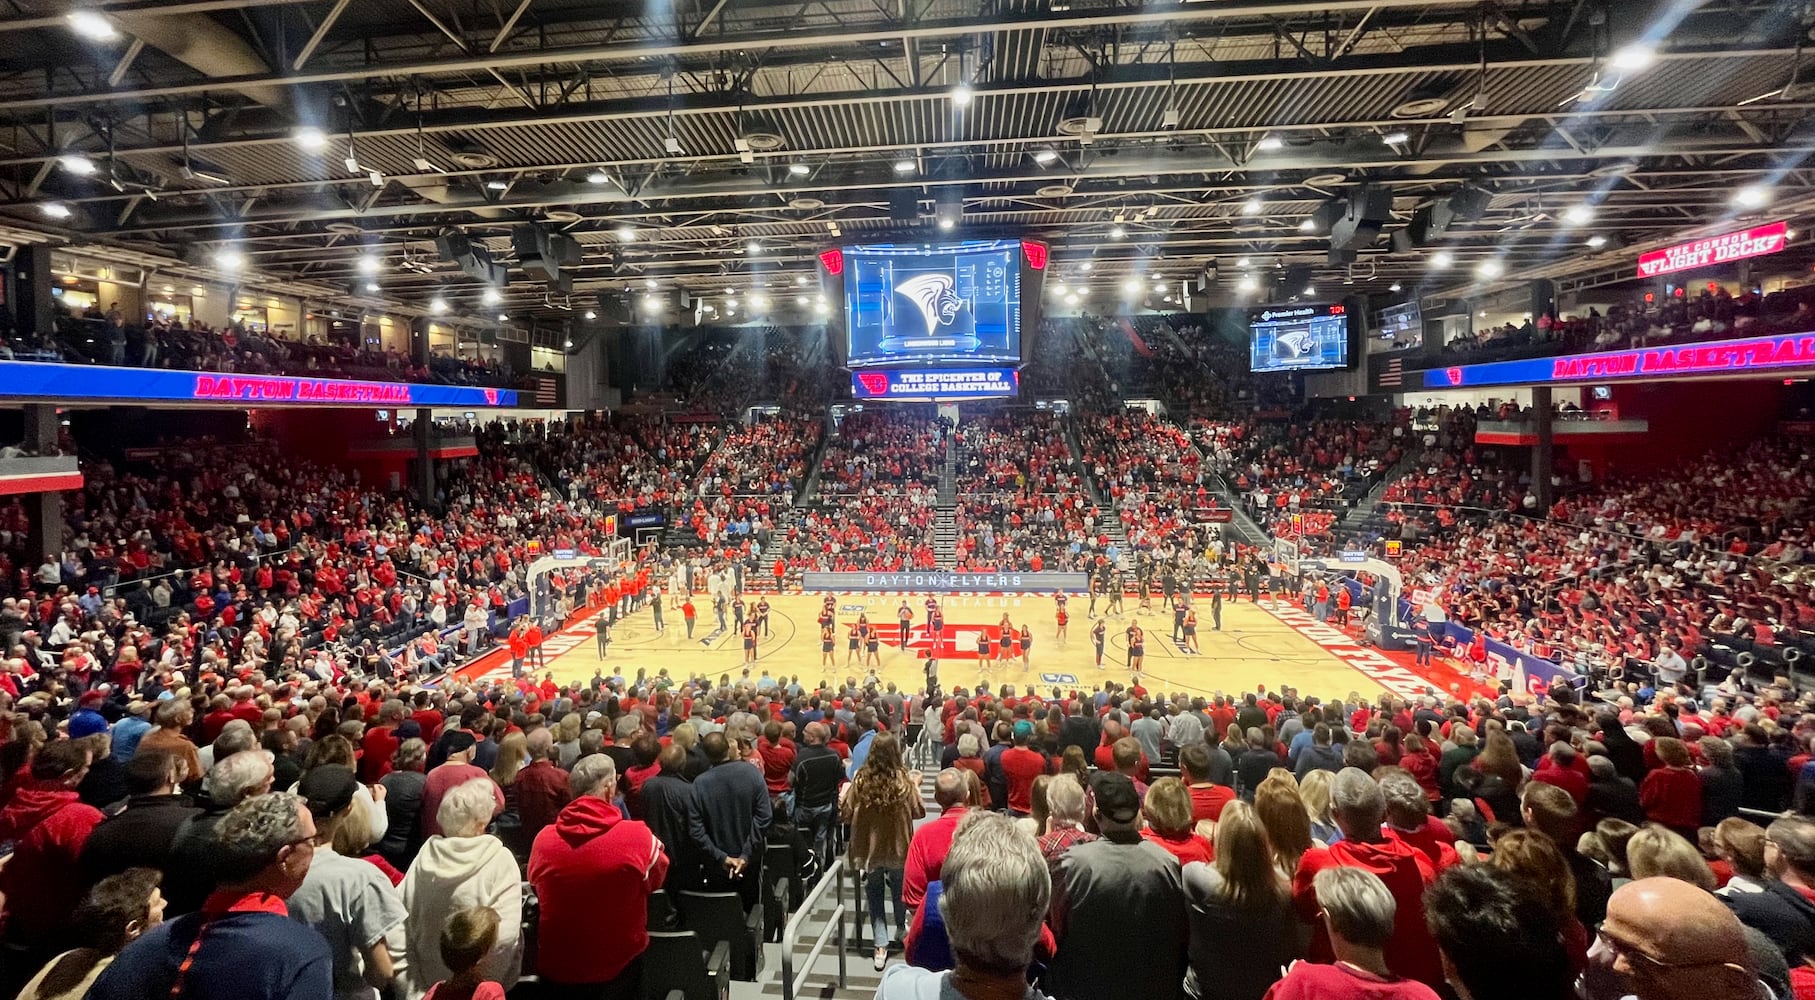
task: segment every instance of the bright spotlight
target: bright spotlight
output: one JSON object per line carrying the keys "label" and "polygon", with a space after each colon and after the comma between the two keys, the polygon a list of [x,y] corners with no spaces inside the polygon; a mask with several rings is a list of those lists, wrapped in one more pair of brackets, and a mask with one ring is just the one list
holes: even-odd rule
{"label": "bright spotlight", "polygon": [[1317,227],[1316,221],[1311,218],[1306,218],[1299,223],[1298,230],[1301,232],[1310,233],[1316,231]]}
{"label": "bright spotlight", "polygon": [[810,167],[804,163],[797,162],[790,165],[788,169],[790,174],[797,177],[806,176],[810,171]]}
{"label": "bright spotlight", "polygon": [[1112,228],[1109,233],[1110,237],[1114,239],[1123,239],[1126,235],[1126,231],[1123,226],[1117,225]]}
{"label": "bright spotlight", "polygon": [[968,83],[959,83],[950,94],[954,106],[962,108],[968,106],[975,95]]}
{"label": "bright spotlight", "polygon": [[500,291],[494,288],[486,288],[482,295],[482,303],[485,305],[496,305],[502,301],[502,297]]}
{"label": "bright spotlight", "polygon": [[81,37],[91,41],[109,41],[118,37],[118,32],[108,19],[94,11],[78,10],[68,14],[66,19],[72,30]]}
{"label": "bright spotlight", "polygon": [[379,283],[372,281],[367,281],[364,286],[365,290],[369,293],[376,293],[380,291],[381,287]]}
{"label": "bright spotlight", "polygon": [[1446,269],[1453,265],[1453,254],[1447,250],[1439,250],[1430,257],[1429,264],[1433,269]]}
{"label": "bright spotlight", "polygon": [[1390,146],[1396,146],[1406,144],[1409,140],[1409,134],[1403,131],[1394,131],[1386,134],[1382,136],[1382,142]]}
{"label": "bright spotlight", "polygon": [[1586,225],[1594,219],[1595,213],[1593,207],[1585,204],[1578,204],[1571,207],[1565,211],[1564,218],[1567,223],[1573,226],[1579,226]]}
{"label": "bright spotlight", "polygon": [[610,179],[609,175],[601,170],[596,170],[589,173],[586,178],[587,183],[598,185],[602,185],[608,183]]}
{"label": "bright spotlight", "polygon": [[1747,208],[1756,208],[1764,206],[1771,200],[1771,189],[1763,184],[1753,184],[1738,189],[1733,196],[1733,200],[1736,205]]}
{"label": "bright spotlight", "polygon": [[753,255],[761,253],[763,248],[759,242],[755,241],[751,241],[746,244],[746,252]]}
{"label": "bright spotlight", "polygon": [[443,314],[447,311],[448,306],[445,300],[439,297],[431,298],[429,305],[430,312],[434,314]]}
{"label": "bright spotlight", "polygon": [[1257,151],[1264,152],[1272,152],[1282,150],[1285,144],[1283,139],[1275,136],[1265,136],[1258,141],[1256,145]]}
{"label": "bright spotlight", "polygon": [[1402,291],[1402,285],[1396,281],[1389,287],[1389,291],[1393,293],[1398,293]]}
{"label": "bright spotlight", "polygon": [[369,275],[378,273],[382,267],[382,260],[374,254],[368,254],[360,257],[357,262],[357,268],[360,273]]}
{"label": "bright spotlight", "polygon": [[1499,277],[1503,273],[1504,267],[1498,260],[1482,260],[1476,267],[1476,274],[1481,277],[1490,279]]}
{"label": "bright spotlight", "polygon": [[306,152],[319,152],[325,149],[328,144],[328,138],[321,128],[310,126],[304,126],[296,129],[293,133],[293,140]]}
{"label": "bright spotlight", "polygon": [[633,242],[637,237],[637,232],[633,227],[627,226],[619,226],[614,231],[615,237],[621,242],[626,243]]}
{"label": "bright spotlight", "polygon": [[51,219],[61,220],[70,218],[72,214],[71,208],[61,203],[51,202],[40,205],[40,210],[43,215]]}
{"label": "bright spotlight", "polygon": [[1641,71],[1655,62],[1657,55],[1655,48],[1648,43],[1634,43],[1618,50],[1609,58],[1609,66],[1622,73]]}
{"label": "bright spotlight", "polygon": [[1608,241],[1606,237],[1598,234],[1590,237],[1587,241],[1587,244],[1590,248],[1599,249],[1605,246]]}
{"label": "bright spotlight", "polygon": [[230,247],[221,249],[214,255],[213,260],[216,267],[222,270],[233,271],[239,270],[245,263],[244,255],[238,250]]}
{"label": "bright spotlight", "polygon": [[1050,149],[1042,149],[1037,151],[1032,155],[1035,162],[1041,165],[1045,165],[1051,163],[1058,157],[1058,153],[1054,150]]}
{"label": "bright spotlight", "polygon": [[77,154],[67,154],[59,157],[58,162],[62,169],[77,176],[91,176],[98,172],[98,166],[91,160],[85,156]]}
{"label": "bright spotlight", "polygon": [[591,321],[597,318],[596,312],[589,310],[583,314],[585,320]]}
{"label": "bright spotlight", "polygon": [[951,231],[955,226],[954,220],[947,218],[941,218],[938,222],[938,228],[942,231]]}
{"label": "bright spotlight", "polygon": [[911,159],[904,159],[894,161],[893,168],[894,172],[901,174],[905,174],[914,172],[916,168],[915,162]]}
{"label": "bright spotlight", "polygon": [[1258,198],[1251,198],[1242,205],[1242,214],[1251,216],[1260,214],[1264,208],[1263,202]]}

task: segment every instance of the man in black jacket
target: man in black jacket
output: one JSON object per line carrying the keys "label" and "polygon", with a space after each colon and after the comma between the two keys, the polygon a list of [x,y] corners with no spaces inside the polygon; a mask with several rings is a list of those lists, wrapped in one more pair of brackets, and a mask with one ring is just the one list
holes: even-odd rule
{"label": "man in black jacket", "polygon": [[125,810],[95,826],[84,845],[80,862],[91,883],[135,866],[166,870],[177,831],[188,818],[201,812],[177,791],[185,768],[183,760],[168,750],[153,747],[135,755],[126,768],[126,781],[130,796]]}
{"label": "man in black jacket", "polygon": [[811,845],[825,863],[830,863],[831,833],[836,823],[838,791],[845,780],[843,762],[837,753],[826,746],[829,733],[824,723],[815,722],[807,724],[802,735],[803,741],[790,774],[792,798],[792,821],[801,836]]}
{"label": "man in black jacket", "polygon": [[720,732],[704,736],[700,744],[715,765],[693,782],[689,820],[690,840],[699,854],[700,882],[710,891],[736,891],[743,896],[746,910],[760,901],[760,867],[772,814],[770,799],[762,771],[735,756],[735,746]]}
{"label": "man in black jacket", "polygon": [[1059,736],[1060,753],[1070,746],[1077,746],[1082,749],[1088,759],[1100,742],[1100,733],[1095,719],[1085,714],[1085,706],[1088,699],[1078,698],[1073,700],[1070,713],[1063,722]]}
{"label": "man in black jacket", "polygon": [[1815,952],[1815,819],[1803,816],[1786,816],[1772,822],[1766,831],[1764,855],[1767,871],[1775,877],[1766,882],[1764,892],[1733,894],[1721,897],[1744,924],[1760,931],[1780,949],[1786,962],[1793,968],[1803,965]]}
{"label": "man in black jacket", "polygon": [[693,861],[689,826],[693,788],[684,775],[687,751],[679,745],[671,743],[660,751],[658,772],[645,781],[640,792],[644,820],[656,838],[662,842],[672,862],[666,881],[679,885],[687,884]]}

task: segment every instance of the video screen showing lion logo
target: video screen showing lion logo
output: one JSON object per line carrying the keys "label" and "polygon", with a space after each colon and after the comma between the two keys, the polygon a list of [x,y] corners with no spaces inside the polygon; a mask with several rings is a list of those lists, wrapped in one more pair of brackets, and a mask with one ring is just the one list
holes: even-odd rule
{"label": "video screen showing lion logo", "polygon": [[895,293],[908,299],[916,306],[925,324],[926,336],[934,336],[941,327],[953,325],[965,303],[955,292],[955,282],[951,275],[941,273],[922,273],[895,286]]}

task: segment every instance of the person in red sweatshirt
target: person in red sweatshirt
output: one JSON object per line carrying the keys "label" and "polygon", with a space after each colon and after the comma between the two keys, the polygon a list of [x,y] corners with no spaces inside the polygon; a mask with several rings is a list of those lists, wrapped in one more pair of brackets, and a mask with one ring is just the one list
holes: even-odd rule
{"label": "person in red sweatshirt", "polygon": [[1306,851],[1292,880],[1292,898],[1302,920],[1315,927],[1309,960],[1326,964],[1337,959],[1327,927],[1319,918],[1320,908],[1314,881],[1319,872],[1336,867],[1358,868],[1372,873],[1384,883],[1396,903],[1392,936],[1384,945],[1384,962],[1392,975],[1419,981],[1435,990],[1444,981],[1440,956],[1423,917],[1422,894],[1435,878],[1435,870],[1428,857],[1409,844],[1383,836],[1381,829],[1387,803],[1381,789],[1368,774],[1357,768],[1344,768],[1332,782],[1333,815],[1345,838],[1332,846]]}
{"label": "person in red sweatshirt", "polygon": [[536,966],[543,982],[561,988],[585,987],[589,996],[630,999],[641,996],[641,958],[648,945],[647,898],[663,885],[670,863],[662,844],[643,822],[624,818],[612,802],[618,786],[617,768],[608,755],[596,754],[577,761],[569,780],[576,797],[534,841],[527,872],[540,904]]}
{"label": "person in red sweatshirt", "polygon": [[1647,774],[1640,786],[1640,801],[1648,820],[1662,824],[1685,836],[1692,844],[1696,843],[1702,808],[1701,780],[1691,765],[1691,759],[1686,746],[1680,739],[1662,737],[1650,741],[1662,766]]}
{"label": "person in red sweatshirt", "polygon": [[75,889],[88,881],[79,864],[80,854],[93,828],[104,818],[100,810],[79,801],[76,789],[88,772],[93,756],[85,741],[61,740],[43,746],[31,764],[30,777],[0,812],[0,841],[14,842],[14,853],[0,872],[0,892],[4,898],[4,944],[19,951],[17,969],[34,971],[66,946],[72,914],[83,893]]}
{"label": "person in red sweatshirt", "polygon": [[1551,744],[1546,754],[1540,761],[1533,775],[1533,780],[1553,784],[1567,792],[1579,808],[1585,804],[1589,789],[1589,774],[1586,761],[1569,742],[1559,741]]}
{"label": "person in red sweatshirt", "polygon": [[913,832],[905,861],[902,888],[902,903],[911,910],[917,910],[925,901],[928,885],[939,880],[945,859],[950,850],[957,826],[968,810],[969,786],[967,775],[955,768],[946,768],[936,776],[934,784],[934,800],[940,811],[939,816],[921,825]]}

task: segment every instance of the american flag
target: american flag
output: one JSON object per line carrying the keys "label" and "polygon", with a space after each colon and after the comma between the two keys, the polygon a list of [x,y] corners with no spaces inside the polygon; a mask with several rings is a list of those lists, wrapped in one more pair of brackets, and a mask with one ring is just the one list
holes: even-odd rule
{"label": "american flag", "polygon": [[1379,375],[1378,384],[1379,388],[1401,387],[1403,383],[1403,358],[1394,357],[1387,359]]}
{"label": "american flag", "polygon": [[556,379],[551,377],[536,377],[533,399],[536,404],[547,406],[556,406],[559,402],[559,388]]}

